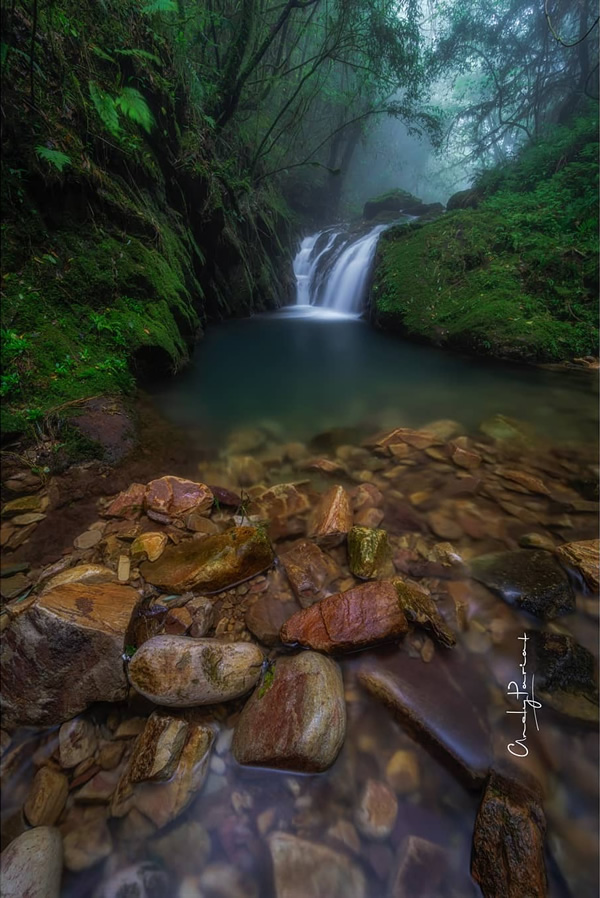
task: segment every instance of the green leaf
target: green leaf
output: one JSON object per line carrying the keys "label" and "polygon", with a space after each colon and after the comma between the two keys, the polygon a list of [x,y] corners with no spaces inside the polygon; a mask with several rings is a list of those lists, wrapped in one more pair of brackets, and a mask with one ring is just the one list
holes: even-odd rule
{"label": "green leaf", "polygon": [[90,80],[88,83],[90,95],[97,113],[104,125],[112,134],[116,135],[120,130],[118,115],[115,100],[109,95],[100,89],[96,82]]}
{"label": "green leaf", "polygon": [[59,151],[48,148],[44,146],[36,146],[35,149],[37,156],[50,164],[60,172],[68,165],[72,165],[72,162],[69,156]]}
{"label": "green leaf", "polygon": [[142,8],[142,13],[146,15],[152,15],[158,13],[165,13],[177,11],[177,5],[175,0],[154,0]]}
{"label": "green leaf", "polygon": [[132,87],[125,87],[117,98],[115,102],[123,114],[142,127],[149,133],[154,125],[154,120],[149,107],[145,99],[139,91]]}
{"label": "green leaf", "polygon": [[153,62],[160,66],[161,60],[154,54],[141,49],[115,49],[113,52],[117,55],[136,58],[145,59]]}

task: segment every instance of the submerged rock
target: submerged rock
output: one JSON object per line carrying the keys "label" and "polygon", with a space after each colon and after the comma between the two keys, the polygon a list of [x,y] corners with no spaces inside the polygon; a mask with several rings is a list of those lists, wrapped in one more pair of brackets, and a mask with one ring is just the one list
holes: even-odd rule
{"label": "submerged rock", "polygon": [[377,579],[393,576],[395,571],[392,561],[391,550],[386,531],[358,526],[353,526],[348,535],[348,554],[350,570],[357,577],[364,580]]}
{"label": "submerged rock", "polygon": [[163,895],[172,894],[168,874],[158,866],[149,862],[143,862],[125,868],[112,875],[104,882],[98,888],[93,894],[93,898],[123,898],[127,896],[133,898],[156,898]]}
{"label": "submerged rock", "polygon": [[301,839],[284,832],[275,832],[268,839],[269,846],[273,862],[276,898],[338,898],[365,898],[366,892],[365,878],[359,868],[348,859],[347,855],[335,851],[328,847]]}
{"label": "submerged rock", "polygon": [[355,817],[357,826],[361,833],[368,838],[375,839],[386,839],[390,834],[395,823],[398,810],[398,803],[395,795],[385,783],[370,778],[366,783],[360,798]]}
{"label": "submerged rock", "polygon": [[162,712],[155,712],[148,718],[144,730],[136,742],[131,761],[130,776],[132,783],[147,781],[165,781],[170,779],[173,774],[178,762],[188,733],[188,726],[184,720],[170,716]]}
{"label": "submerged rock", "polygon": [[315,539],[318,544],[327,547],[332,547],[340,544],[345,539],[346,535],[353,525],[353,515],[348,494],[342,486],[336,485],[323,494],[317,506],[310,517],[308,529],[308,536]]}
{"label": "submerged rock", "polygon": [[85,585],[76,583],[60,586],[46,593],[24,611],[13,618],[3,634],[3,647],[1,663],[4,725],[10,728],[17,725],[48,726],[68,720],[96,701],[121,701],[127,696],[127,681],[123,668],[122,656],[125,632],[139,596],[136,590],[119,584]]}
{"label": "submerged rock", "polygon": [[12,841],[0,856],[0,871],[3,898],[59,898],[63,855],[61,835],[56,827],[40,826],[25,832]]}
{"label": "submerged rock", "polygon": [[256,645],[244,642],[221,642],[216,639],[193,639],[188,637],[163,635],[154,637],[144,643],[132,658],[128,668],[129,679],[133,687],[144,696],[157,704],[173,707],[189,707],[230,700],[246,693],[254,686],[260,676],[263,660],[263,653]]}
{"label": "submerged rock", "polygon": [[264,766],[301,772],[322,772],[332,765],[340,750],[345,737],[346,717],[342,676],[336,663],[323,656],[310,651],[291,657],[281,657],[275,661],[243,710],[235,730],[232,747],[234,756],[239,763],[254,766]]}
{"label": "submerged rock", "polygon": [[395,872],[393,873],[389,898],[429,898],[436,893],[439,886],[446,875],[449,864],[449,858],[447,852],[440,846],[423,838],[412,835],[405,839],[401,846],[397,859]]}
{"label": "submerged rock", "polygon": [[473,577],[500,595],[507,603],[538,617],[549,620],[565,614],[572,613],[575,609],[575,595],[567,576],[551,554],[544,551],[531,551],[526,549],[479,556],[471,561],[471,573]]}
{"label": "submerged rock", "polygon": [[542,702],[543,707],[547,706],[579,722],[597,726],[599,719],[599,696],[594,674],[595,662],[592,654],[568,635],[543,631],[529,633],[534,653],[534,664],[536,688],[536,699]]}
{"label": "submerged rock", "polygon": [[58,819],[65,805],[68,796],[69,786],[67,777],[62,773],[49,766],[44,766],[38,770],[34,778],[24,806],[24,813],[29,823],[33,826],[45,825],[50,826],[54,825]]}
{"label": "submerged rock", "polygon": [[600,572],[600,540],[592,540],[578,541],[564,544],[556,548],[556,554],[561,562],[568,567],[573,568],[580,573],[590,590],[596,593],[600,590],[599,576]]}
{"label": "submerged rock", "polygon": [[327,555],[314,543],[306,540],[297,543],[289,550],[279,556],[293,590],[302,607],[306,608],[323,598],[328,585],[340,576],[341,571],[334,559]]}
{"label": "submerged rock", "polygon": [[333,595],[292,616],[281,629],[281,641],[285,644],[297,644],[327,653],[353,651],[403,636],[409,630],[406,618],[400,606],[396,589],[390,581],[377,581],[363,584],[347,591]]}
{"label": "submerged rock", "polygon": [[268,536],[262,528],[242,526],[198,540],[191,539],[165,549],[158,561],[144,563],[139,567],[143,577],[153,585],[179,593],[196,588],[206,593],[218,592],[238,584],[266,570],[274,562],[274,555]]}
{"label": "submerged rock", "polygon": [[547,884],[544,857],[545,818],[538,797],[524,786],[492,771],[476,819],[473,841],[471,872],[486,898],[544,898],[547,894]]}

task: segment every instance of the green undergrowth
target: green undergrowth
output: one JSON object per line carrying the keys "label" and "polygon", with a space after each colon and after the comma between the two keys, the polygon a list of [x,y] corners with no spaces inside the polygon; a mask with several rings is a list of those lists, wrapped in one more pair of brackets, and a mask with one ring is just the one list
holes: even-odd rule
{"label": "green undergrowth", "polygon": [[380,240],[371,299],[372,316],[380,326],[398,329],[411,336],[495,356],[536,361],[560,361],[597,353],[598,231],[597,187],[598,171],[597,117],[592,113],[566,127],[557,128],[547,139],[526,148],[515,162],[483,174],[476,184],[485,196],[479,208],[453,212],[425,225],[407,225],[389,229]]}

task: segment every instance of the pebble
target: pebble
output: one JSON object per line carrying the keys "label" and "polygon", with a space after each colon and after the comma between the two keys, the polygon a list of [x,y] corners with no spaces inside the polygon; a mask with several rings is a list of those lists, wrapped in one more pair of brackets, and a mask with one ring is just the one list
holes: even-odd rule
{"label": "pebble", "polygon": [[398,750],[391,757],[386,766],[386,779],[392,787],[397,793],[402,795],[416,791],[419,787],[420,783],[419,767],[417,757],[413,751],[407,750]]}
{"label": "pebble", "polygon": [[398,803],[395,795],[385,783],[370,778],[366,784],[360,799],[355,816],[357,826],[360,832],[368,838],[377,839],[386,839],[390,834],[395,822],[398,810]]}
{"label": "pebble", "polygon": [[48,766],[44,766],[38,770],[33,780],[32,785],[24,805],[24,813],[29,823],[33,826],[51,826],[56,823],[66,803],[69,789],[68,779],[64,774]]}
{"label": "pebble", "polygon": [[102,533],[97,530],[88,530],[76,537],[73,544],[75,548],[84,550],[91,548],[99,543],[102,539]]}

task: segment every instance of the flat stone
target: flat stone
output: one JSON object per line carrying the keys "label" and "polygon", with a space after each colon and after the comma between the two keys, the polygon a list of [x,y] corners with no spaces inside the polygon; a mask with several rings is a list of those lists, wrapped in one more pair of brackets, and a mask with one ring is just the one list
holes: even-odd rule
{"label": "flat stone", "polygon": [[550,496],[550,491],[540,478],[525,471],[515,469],[511,469],[500,466],[494,470],[498,475],[504,479],[517,484],[523,487],[530,492]]}
{"label": "flat stone", "polygon": [[99,543],[103,537],[101,532],[97,530],[88,530],[78,536],[73,542],[74,547],[78,549],[85,550],[91,548]]}
{"label": "flat stone", "polygon": [[64,774],[48,766],[39,768],[34,778],[24,806],[24,813],[29,823],[33,826],[53,826],[58,819],[65,805],[69,789],[68,779]]}
{"label": "flat stone", "polygon": [[39,493],[35,495],[22,496],[6,503],[2,508],[2,517],[13,517],[20,514],[37,513],[43,513],[47,508],[49,503],[48,496]]}
{"label": "flat stone", "polygon": [[[431,664],[423,664],[412,659],[406,654],[396,653],[385,664],[371,665],[359,671],[359,680],[369,693],[382,702],[413,739],[420,744],[437,760],[449,769],[466,788],[478,789],[485,779],[491,758],[490,736],[484,714],[471,699],[478,686],[472,683],[468,672],[460,668],[460,661],[437,653]],[[487,700],[487,694],[480,696],[481,703]]]}
{"label": "flat stone", "polygon": [[408,622],[424,628],[442,645],[449,648],[455,645],[457,639],[438,611],[433,599],[420,589],[398,578],[394,578],[392,582],[396,590],[400,606]]}
{"label": "flat stone", "polygon": [[300,609],[298,604],[294,601],[284,602],[267,592],[259,597],[255,603],[247,610],[245,617],[245,624],[249,631],[263,644],[270,647],[280,643],[280,631],[285,622]]}
{"label": "flat stone", "polygon": [[121,701],[127,696],[127,682],[122,663],[123,643],[129,619],[138,599],[137,591],[129,587],[108,583],[99,585],[66,584],[49,591],[11,620],[3,635],[3,651],[1,661],[5,726],[53,726],[75,716],[95,701]]}
{"label": "flat stone", "polygon": [[342,486],[336,485],[322,495],[320,500],[310,517],[308,527],[308,536],[314,539],[320,546],[329,547],[338,545],[342,542],[353,525],[353,515],[348,494]]}
{"label": "flat stone", "polygon": [[348,554],[350,571],[358,578],[365,580],[386,578],[394,575],[395,571],[392,561],[392,555],[386,531],[362,526],[353,526],[348,535]]}
{"label": "flat stone", "polygon": [[136,742],[131,762],[130,777],[132,783],[147,781],[166,781],[170,779],[178,763],[188,732],[188,726],[184,720],[167,715],[161,712],[154,712],[148,719],[144,730]]}
{"label": "flat stone", "polygon": [[217,639],[193,639],[188,637],[163,635],[154,637],[143,644],[134,655],[128,666],[128,675],[132,686],[145,697],[159,705],[174,707],[188,707],[230,700],[246,693],[255,685],[260,675],[263,661],[263,653],[256,645],[244,642],[222,642]]}
{"label": "flat stone", "polygon": [[269,539],[263,529],[245,526],[233,528],[225,532],[199,540],[188,540],[167,548],[156,562],[145,562],[140,567],[141,574],[149,583],[174,592],[184,592],[196,587],[206,593],[218,592],[236,585],[262,572],[272,565],[274,556]]}
{"label": "flat stone", "polygon": [[449,443],[450,455],[452,462],[459,467],[469,470],[479,467],[482,462],[482,457],[478,453],[458,445],[455,443]]}
{"label": "flat stone", "polygon": [[373,839],[386,839],[390,834],[395,823],[398,810],[398,803],[395,795],[385,783],[370,778],[366,783],[361,795],[355,816],[357,828],[365,837]]}
{"label": "flat stone", "polygon": [[62,840],[58,829],[47,826],[40,826],[24,832],[12,841],[0,856],[0,874],[3,898],[59,898],[63,859]]}
{"label": "flat stone", "polygon": [[600,586],[599,578],[600,560],[600,540],[594,539],[566,543],[556,548],[556,555],[563,564],[569,568],[574,568],[581,575],[592,592],[598,593]]}
{"label": "flat stone", "polygon": [[538,532],[529,532],[521,535],[518,540],[519,546],[523,548],[542,549],[548,551],[553,551],[555,547],[554,541],[550,536],[542,534]]}
{"label": "flat stone", "polygon": [[97,747],[97,737],[94,725],[89,721],[81,717],[68,721],[61,726],[59,732],[59,755],[61,766],[68,769],[75,767],[85,760],[93,756]]}
{"label": "flat stone", "polygon": [[446,876],[449,865],[449,858],[447,853],[441,846],[412,834],[404,840],[398,853],[395,870],[393,874],[389,898],[429,898],[437,893],[439,887]]}
{"label": "flat stone", "polygon": [[341,572],[338,564],[314,543],[308,540],[304,540],[297,543],[289,550],[279,556],[293,590],[302,607],[306,608],[323,598],[330,583],[339,577]]}
{"label": "flat stone", "polygon": [[273,862],[276,898],[338,898],[365,898],[366,892],[365,878],[361,870],[348,859],[347,855],[335,851],[328,847],[301,839],[284,832],[274,832],[267,838]]}
{"label": "flat stone", "polygon": [[192,512],[200,514],[210,512],[214,499],[212,492],[206,484],[192,481],[182,478],[168,475],[152,481],[147,486],[144,499],[144,509],[157,513],[180,518]]}
{"label": "flat stone", "polygon": [[109,568],[105,566],[97,564],[80,564],[62,571],[51,577],[44,584],[42,590],[43,594],[59,586],[75,583],[86,584],[96,584],[108,582],[114,582],[116,579],[116,573]]}
{"label": "flat stone", "polygon": [[283,521],[291,516],[302,515],[310,509],[310,502],[306,494],[300,491],[294,484],[288,483],[273,485],[253,498],[248,508],[248,513],[269,521]]}
{"label": "flat stone", "polygon": [[345,737],[346,717],[342,676],[337,664],[324,656],[311,652],[306,652],[290,657],[279,657],[271,666],[243,710],[235,729],[232,747],[234,756],[239,764],[271,767],[301,772],[322,772],[332,765],[340,750]]}
{"label": "flat stone", "polygon": [[293,615],[281,629],[281,641],[285,644],[297,644],[326,653],[352,651],[401,637],[408,631],[408,625],[405,616],[401,609],[396,589],[390,581],[373,581],[328,597],[320,602]]}
{"label": "flat stone", "polygon": [[497,593],[509,604],[519,609],[546,620],[575,611],[575,594],[565,573],[551,554],[543,551],[518,550],[479,556],[471,561],[471,575]]}
{"label": "flat stone", "polygon": [[132,558],[139,559],[145,556],[149,562],[153,562],[159,559],[169,542],[166,533],[154,532],[146,532],[136,537],[132,544],[130,553]]}
{"label": "flat stone", "polygon": [[29,513],[22,514],[12,518],[11,523],[18,526],[26,526],[39,523],[47,517],[44,513],[28,512]]}
{"label": "flat stone", "polygon": [[475,822],[471,863],[471,874],[480,887],[485,898],[547,898],[547,881],[544,856],[544,839],[546,824],[539,798],[524,786],[492,771]]}
{"label": "flat stone", "polygon": [[169,609],[164,625],[164,633],[171,635],[184,635],[191,627],[193,620],[191,612],[185,607]]}

